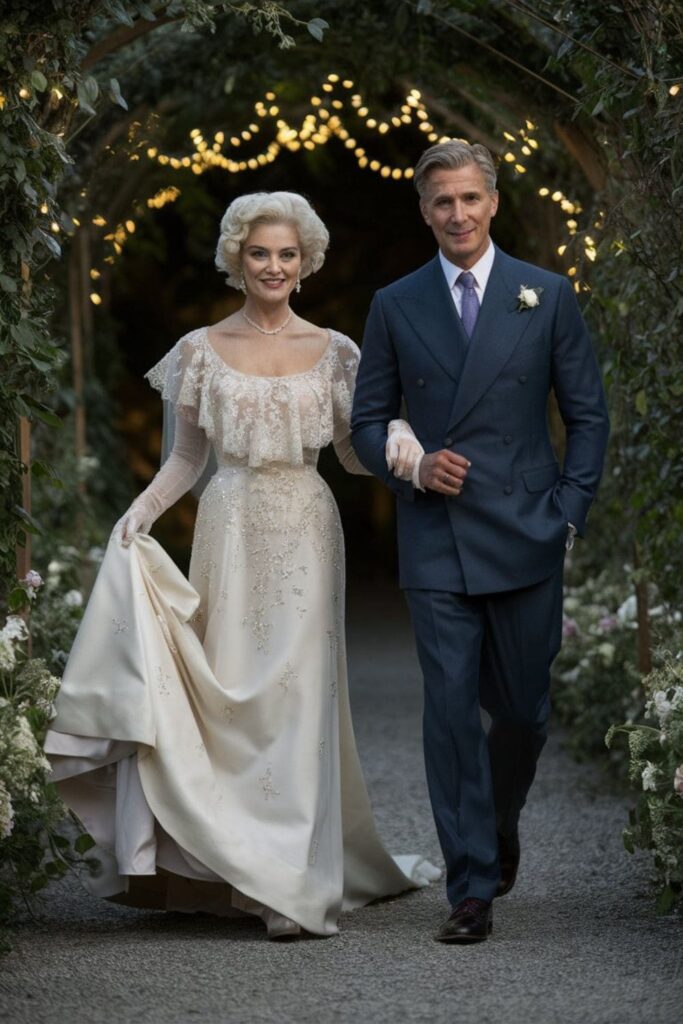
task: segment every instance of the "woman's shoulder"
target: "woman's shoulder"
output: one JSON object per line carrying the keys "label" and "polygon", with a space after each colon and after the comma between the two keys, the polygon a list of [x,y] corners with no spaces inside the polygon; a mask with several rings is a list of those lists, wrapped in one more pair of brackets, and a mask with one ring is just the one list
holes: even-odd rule
{"label": "woman's shoulder", "polygon": [[360,351],[356,343],[347,335],[342,332],[329,327],[330,343],[331,350],[338,361],[345,367],[354,368],[356,367],[360,358]]}

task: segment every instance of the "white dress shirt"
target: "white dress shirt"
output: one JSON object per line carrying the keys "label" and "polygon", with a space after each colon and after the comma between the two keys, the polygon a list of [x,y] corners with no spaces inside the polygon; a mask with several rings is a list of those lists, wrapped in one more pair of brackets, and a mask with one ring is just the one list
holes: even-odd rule
{"label": "white dress shirt", "polygon": [[[493,243],[489,240],[488,248],[476,263],[469,269],[475,280],[475,290],[481,307],[484,294],[493,264],[495,255],[495,249]],[[462,300],[464,288],[461,283],[456,284],[457,278],[465,269],[454,264],[444,256],[441,250],[439,250],[439,259],[447,282],[448,288],[452,296],[458,315],[462,316]]]}

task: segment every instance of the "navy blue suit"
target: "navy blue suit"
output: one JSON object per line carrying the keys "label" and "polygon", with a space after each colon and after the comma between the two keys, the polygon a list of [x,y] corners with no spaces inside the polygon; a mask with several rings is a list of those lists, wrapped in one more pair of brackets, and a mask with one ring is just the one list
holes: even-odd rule
{"label": "navy blue suit", "polygon": [[[549,668],[560,644],[562,570],[568,521],[582,534],[601,473],[609,427],[600,373],[571,283],[566,278],[512,258],[497,249],[472,338],[466,337],[438,258],[375,294],[366,325],[352,416],[352,442],[361,462],[397,494],[400,585],[406,590],[425,679],[425,757],[431,800],[447,866],[449,897],[454,904],[465,896],[493,897],[498,877],[496,832],[513,834],[547,732]],[[427,453],[449,448],[472,461],[461,495],[451,498],[432,491],[421,493],[386,470],[385,453],[387,422],[399,416],[404,399],[410,423]],[[550,389],[555,392],[566,429],[566,453],[561,471],[550,443],[547,410]],[[537,308],[518,310],[519,287],[543,288]],[[491,712],[493,723],[487,742],[479,717],[479,704]]]}

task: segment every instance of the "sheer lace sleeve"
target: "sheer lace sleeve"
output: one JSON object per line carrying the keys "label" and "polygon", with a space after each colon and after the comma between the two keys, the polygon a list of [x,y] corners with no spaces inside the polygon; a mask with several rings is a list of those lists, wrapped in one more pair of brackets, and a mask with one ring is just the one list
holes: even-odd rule
{"label": "sheer lace sleeve", "polygon": [[202,421],[202,408],[206,401],[204,384],[205,372],[205,347],[201,342],[201,330],[191,332],[180,339],[172,349],[154,366],[145,375],[150,385],[161,393],[162,398],[170,402],[173,406],[177,415],[195,425]]}
{"label": "sheer lace sleeve", "polygon": [[360,357],[360,351],[353,341],[346,336],[337,334],[334,338],[336,348],[333,369],[332,391],[333,409],[333,443],[337,457],[347,471],[354,474],[371,475],[356,456],[351,444],[351,431],[350,424],[356,376]]}

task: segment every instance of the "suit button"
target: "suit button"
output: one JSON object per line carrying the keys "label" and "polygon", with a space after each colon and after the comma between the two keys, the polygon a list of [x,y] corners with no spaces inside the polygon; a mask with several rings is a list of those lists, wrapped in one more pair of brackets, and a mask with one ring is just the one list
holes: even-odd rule
{"label": "suit button", "polygon": [[527,382],[527,375],[520,375],[518,379],[521,384],[523,384]]}
{"label": "suit button", "polygon": [[512,439],[511,435],[505,435],[504,440],[503,438],[504,444],[506,444],[507,445],[511,443]]}
{"label": "suit button", "polygon": [[417,387],[422,388],[425,386],[425,382],[423,378],[418,378],[416,382],[417,386]]}
{"label": "suit button", "polygon": [[512,486],[508,485],[504,488],[504,495],[508,495],[512,494],[513,489]]}
{"label": "suit button", "polygon": [[444,446],[446,447],[450,447],[453,443],[453,438],[449,436],[444,439]]}

